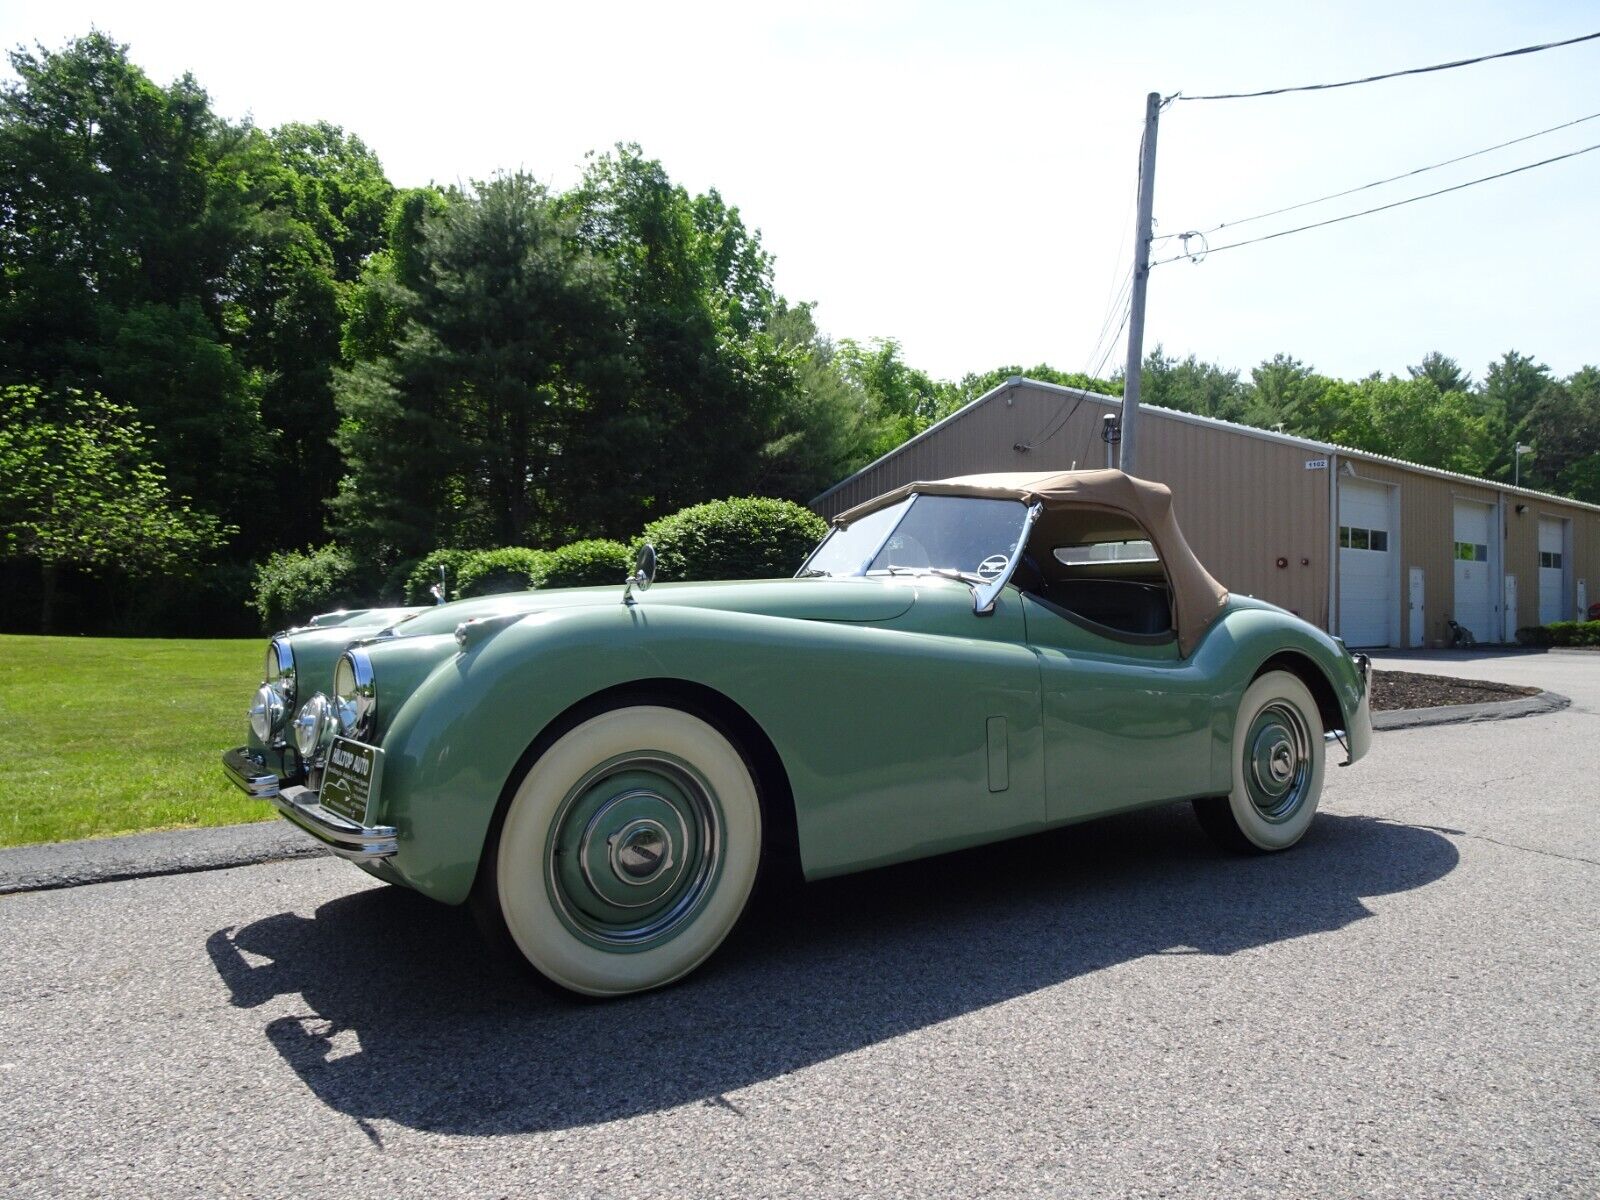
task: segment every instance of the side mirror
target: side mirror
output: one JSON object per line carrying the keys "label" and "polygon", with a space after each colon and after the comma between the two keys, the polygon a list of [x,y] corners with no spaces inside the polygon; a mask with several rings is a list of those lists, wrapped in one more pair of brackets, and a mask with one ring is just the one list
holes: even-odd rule
{"label": "side mirror", "polygon": [[622,603],[631,605],[636,602],[632,594],[635,587],[641,592],[648,590],[654,579],[657,567],[657,554],[652,544],[644,543],[636,554],[634,569],[627,579]]}

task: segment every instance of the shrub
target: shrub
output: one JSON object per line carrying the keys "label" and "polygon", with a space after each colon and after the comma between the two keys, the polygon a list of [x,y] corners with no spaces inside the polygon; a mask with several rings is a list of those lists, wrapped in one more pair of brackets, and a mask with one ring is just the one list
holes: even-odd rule
{"label": "shrub", "polygon": [[255,569],[254,605],[266,627],[276,630],[303,623],[317,613],[342,608],[364,607],[369,603],[370,589],[352,557],[342,548],[332,544],[321,547],[275,554]]}
{"label": "shrub", "polygon": [[609,540],[591,539],[568,544],[548,553],[535,586],[549,588],[613,585],[622,586],[632,565],[633,555],[625,545]]}
{"label": "shrub", "polygon": [[1523,627],[1517,631],[1517,640],[1522,645],[1547,647],[1600,646],[1600,621],[1560,621],[1541,626]]}
{"label": "shrub", "polygon": [[790,577],[827,530],[826,522],[806,508],[788,501],[762,498],[745,498],[716,501],[687,508],[647,525],[641,540],[653,543],[658,554],[658,577],[664,581]]}
{"label": "shrub", "polygon": [[464,598],[518,591],[539,586],[543,565],[548,556],[547,551],[520,547],[507,547],[498,549],[471,552],[459,563],[456,588],[458,598]]}
{"label": "shrub", "polygon": [[457,549],[438,549],[411,564],[405,571],[401,602],[408,605],[426,605],[434,603],[435,599],[430,590],[440,582],[440,567],[445,569],[446,600],[459,598],[459,583],[462,566],[477,552]]}

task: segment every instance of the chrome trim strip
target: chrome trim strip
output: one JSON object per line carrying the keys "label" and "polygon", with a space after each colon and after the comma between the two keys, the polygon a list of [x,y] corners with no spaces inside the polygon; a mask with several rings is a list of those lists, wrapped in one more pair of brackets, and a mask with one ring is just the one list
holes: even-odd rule
{"label": "chrome trim strip", "polygon": [[272,798],[278,793],[280,786],[279,777],[262,762],[250,755],[246,747],[238,747],[224,752],[222,756],[222,766],[225,774],[233,784],[256,798]]}
{"label": "chrome trim strip", "polygon": [[993,611],[996,600],[1012,576],[1030,537],[1032,529],[1043,510],[1042,503],[1036,502],[1028,508],[1022,529],[1005,570],[984,586],[974,585],[973,598],[975,615],[987,615]]}
{"label": "chrome trim strip", "polygon": [[398,841],[396,828],[388,826],[363,826],[332,813],[320,805],[316,792],[309,788],[297,785],[286,788],[269,797],[281,814],[302,830],[323,843],[335,855],[353,862],[370,862],[386,859],[397,854]]}

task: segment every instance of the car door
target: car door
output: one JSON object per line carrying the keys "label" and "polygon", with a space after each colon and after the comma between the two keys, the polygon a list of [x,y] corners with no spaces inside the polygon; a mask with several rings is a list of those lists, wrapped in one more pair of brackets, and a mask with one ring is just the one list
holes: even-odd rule
{"label": "car door", "polygon": [[1210,778],[1212,722],[1216,704],[1210,679],[1180,654],[1176,637],[1121,634],[1032,595],[1022,596],[1027,638],[1040,664],[1047,820],[1055,825],[1152,803],[1204,794]]}

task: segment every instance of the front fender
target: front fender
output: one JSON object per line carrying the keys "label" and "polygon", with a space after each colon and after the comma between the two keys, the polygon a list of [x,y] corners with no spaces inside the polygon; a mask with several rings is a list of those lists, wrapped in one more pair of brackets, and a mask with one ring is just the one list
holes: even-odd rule
{"label": "front fender", "polygon": [[1350,762],[1360,758],[1368,750],[1371,729],[1366,677],[1347,649],[1323,631],[1286,612],[1263,605],[1233,609],[1210,628],[1195,653],[1196,663],[1219,684],[1213,742],[1213,777],[1223,791],[1231,786],[1231,754],[1233,730],[1243,692],[1269,661],[1282,654],[1295,654],[1309,662],[1327,681],[1337,700],[1350,746]]}

